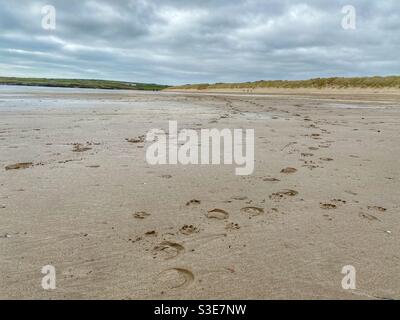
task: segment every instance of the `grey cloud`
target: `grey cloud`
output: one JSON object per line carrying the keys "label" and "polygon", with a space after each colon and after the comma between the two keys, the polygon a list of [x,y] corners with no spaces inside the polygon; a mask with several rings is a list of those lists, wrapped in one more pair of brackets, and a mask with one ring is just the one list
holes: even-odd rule
{"label": "grey cloud", "polygon": [[[330,1],[308,0],[256,0],[234,1],[212,0],[195,1],[171,0],[84,0],[12,1],[0,0],[1,7],[0,16],[0,75],[97,78],[174,84],[200,82],[245,81],[264,79],[299,79],[324,76],[387,75],[400,73],[398,54],[400,47],[400,2],[396,0],[377,1],[373,0],[346,0]],[[57,11],[57,30],[51,31],[41,29],[41,7],[49,4],[54,5]],[[345,30],[341,27],[342,7],[350,2],[357,10],[357,30]]]}

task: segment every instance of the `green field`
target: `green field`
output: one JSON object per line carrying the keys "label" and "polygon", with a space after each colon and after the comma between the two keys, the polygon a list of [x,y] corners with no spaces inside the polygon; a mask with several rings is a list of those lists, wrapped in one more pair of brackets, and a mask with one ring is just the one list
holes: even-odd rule
{"label": "green field", "polygon": [[343,78],[338,77],[332,78],[319,78],[307,80],[290,81],[284,80],[261,81],[238,83],[227,83],[205,84],[191,84],[173,87],[170,89],[193,89],[197,90],[218,89],[244,89],[267,88],[285,88],[289,89],[306,88],[313,88],[317,89],[330,88],[388,88],[400,89],[400,76],[389,76],[385,77],[365,77]]}
{"label": "green field", "polygon": [[4,77],[0,77],[0,85],[10,85],[33,86],[58,87],[73,88],[107,89],[140,90],[160,90],[165,89],[169,86],[155,84],[151,84],[128,82],[101,80],[70,79],[57,79],[35,78],[26,78]]}

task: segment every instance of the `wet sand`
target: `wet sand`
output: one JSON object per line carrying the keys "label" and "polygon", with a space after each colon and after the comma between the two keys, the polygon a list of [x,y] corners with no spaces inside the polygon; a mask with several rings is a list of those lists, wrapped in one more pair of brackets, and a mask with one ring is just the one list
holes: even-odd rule
{"label": "wet sand", "polygon": [[[108,92],[77,90],[30,90],[26,92],[1,89],[0,101],[0,299],[23,299],[286,299],[400,299],[400,181],[399,168],[400,104],[397,94],[353,94],[239,95],[175,93]],[[248,176],[235,176],[233,166],[149,166],[145,159],[146,143],[139,138],[153,128],[168,128],[168,120],[177,120],[180,128],[255,128],[255,174]],[[54,264],[57,274],[57,290],[47,292],[41,288],[41,267]],[[343,290],[341,268],[352,264],[357,270],[357,290]]]}

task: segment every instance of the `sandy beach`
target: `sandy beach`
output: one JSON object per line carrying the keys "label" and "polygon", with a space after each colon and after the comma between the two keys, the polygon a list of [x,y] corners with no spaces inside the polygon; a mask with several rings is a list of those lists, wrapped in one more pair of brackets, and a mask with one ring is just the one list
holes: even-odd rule
{"label": "sandy beach", "polygon": [[[397,93],[362,92],[280,93],[260,95],[176,92],[148,93],[144,92],[2,87],[0,95],[0,299],[341,299],[400,299],[400,169],[400,101]],[[149,165],[145,160],[146,143],[140,138],[153,128],[168,128],[168,120],[177,120],[181,129],[222,128],[255,129],[255,170],[251,176],[236,176],[232,165]],[[57,273],[57,290],[43,291],[41,267],[53,264]],[[342,267],[353,265],[357,271],[357,289],[348,291],[342,288]]]}

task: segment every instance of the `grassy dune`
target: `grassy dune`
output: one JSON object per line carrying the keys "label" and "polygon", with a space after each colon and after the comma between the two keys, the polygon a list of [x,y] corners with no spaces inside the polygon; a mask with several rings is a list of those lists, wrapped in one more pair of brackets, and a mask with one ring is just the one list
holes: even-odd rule
{"label": "grassy dune", "polygon": [[136,83],[128,82],[113,81],[103,80],[94,80],[72,79],[56,79],[34,78],[26,78],[4,77],[0,77],[0,85],[13,85],[36,86],[55,87],[78,88],[103,89],[113,89],[136,90],[161,90],[167,88],[168,86],[153,84]]}
{"label": "grassy dune", "polygon": [[289,89],[308,88],[322,89],[327,88],[333,88],[337,89],[346,88],[385,88],[400,89],[400,76],[389,76],[387,77],[368,77],[346,78],[319,78],[307,80],[291,81],[282,80],[266,81],[260,81],[240,83],[227,83],[205,84],[196,84],[171,87],[171,89],[191,89],[195,90],[218,89],[244,89],[267,88],[285,88]]}

